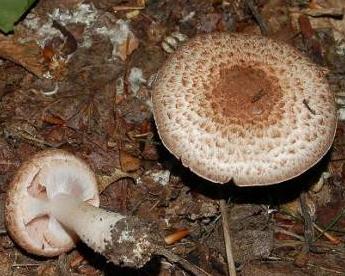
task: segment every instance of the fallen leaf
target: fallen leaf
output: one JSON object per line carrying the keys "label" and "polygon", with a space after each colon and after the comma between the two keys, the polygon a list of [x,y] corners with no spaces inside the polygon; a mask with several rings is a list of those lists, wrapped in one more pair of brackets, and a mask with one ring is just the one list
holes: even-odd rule
{"label": "fallen leaf", "polygon": [[120,154],[120,163],[123,171],[128,172],[130,172],[138,170],[140,167],[140,163],[141,163],[139,159],[131,155],[124,151],[121,151]]}

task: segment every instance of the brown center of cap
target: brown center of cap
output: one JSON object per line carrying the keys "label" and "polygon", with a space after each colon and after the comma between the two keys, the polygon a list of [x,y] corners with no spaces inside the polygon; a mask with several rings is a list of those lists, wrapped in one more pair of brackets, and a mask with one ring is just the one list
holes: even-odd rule
{"label": "brown center of cap", "polygon": [[222,117],[229,124],[254,124],[257,122],[263,123],[264,122],[269,123],[268,119],[274,106],[278,103],[282,96],[282,92],[280,88],[276,77],[267,73],[262,69],[237,65],[229,68],[223,68],[221,67],[216,77],[213,78],[210,85],[213,89],[208,90],[204,99],[208,101],[216,119]]}

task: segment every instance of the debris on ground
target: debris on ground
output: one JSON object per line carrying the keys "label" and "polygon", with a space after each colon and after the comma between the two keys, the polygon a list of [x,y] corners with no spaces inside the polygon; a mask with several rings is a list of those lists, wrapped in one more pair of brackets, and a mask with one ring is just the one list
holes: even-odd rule
{"label": "debris on ground", "polygon": [[[228,213],[236,268],[239,275],[345,275],[344,241],[345,219],[345,6],[344,0],[235,0],[176,0],[80,1],[53,0],[37,2],[27,15],[19,21],[10,35],[0,34],[0,241],[0,275],[188,275],[198,270],[213,275],[227,275],[227,262],[219,203],[220,195],[230,201]],[[338,127],[333,147],[327,156],[307,173],[289,182],[267,187],[243,189],[233,186],[219,188],[187,171],[164,147],[157,133],[152,113],[151,91],[157,71],[177,48],[197,34],[220,31],[265,35],[290,44],[325,70],[331,88],[334,93],[338,110]],[[182,259],[184,266],[168,258],[155,258],[137,271],[111,264],[81,244],[75,249],[57,259],[39,259],[20,250],[7,235],[3,220],[3,207],[8,186],[18,167],[33,154],[47,148],[60,148],[73,153],[87,162],[96,173],[101,191],[101,207],[156,222],[159,236],[166,239],[166,248]],[[305,209],[308,213],[313,239],[305,233]]]}

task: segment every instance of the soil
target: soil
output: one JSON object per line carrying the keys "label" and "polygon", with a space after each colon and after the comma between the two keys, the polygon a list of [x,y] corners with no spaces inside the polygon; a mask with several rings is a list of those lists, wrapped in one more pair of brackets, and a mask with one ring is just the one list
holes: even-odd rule
{"label": "soil", "polygon": [[[160,239],[175,233],[185,233],[165,248],[180,257],[194,267],[213,275],[227,275],[228,271],[219,200],[228,199],[228,211],[235,263],[238,275],[345,275],[345,70],[345,19],[337,14],[345,7],[343,0],[237,0],[233,1],[217,0],[148,0],[126,1],[118,0],[39,1],[17,25],[13,34],[9,36],[0,35],[0,46],[3,39],[9,47],[4,54],[0,48],[0,136],[0,275],[188,275],[194,272],[177,262],[157,256],[138,270],[110,263],[81,243],[73,251],[54,259],[38,258],[22,251],[8,236],[3,220],[3,205],[9,183],[21,163],[35,153],[47,148],[62,148],[73,153],[87,161],[100,179],[101,207],[155,223],[155,236]],[[189,171],[164,148],[157,133],[152,115],[151,85],[157,71],[172,52],[194,35],[216,31],[237,32],[252,34],[264,34],[292,45],[328,72],[328,79],[335,96],[339,113],[338,127],[333,147],[327,156],[313,168],[298,178],[274,186],[255,188],[239,188],[232,184],[216,185],[200,178]]]}

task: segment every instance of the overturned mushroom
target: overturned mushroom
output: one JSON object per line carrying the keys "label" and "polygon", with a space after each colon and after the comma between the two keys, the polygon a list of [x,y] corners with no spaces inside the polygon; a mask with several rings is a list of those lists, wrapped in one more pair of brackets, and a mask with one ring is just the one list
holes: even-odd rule
{"label": "overturned mushroom", "polygon": [[240,186],[267,185],[282,182],[297,176],[310,168],[324,156],[332,144],[336,127],[336,113],[334,99],[325,77],[325,70],[316,66],[288,45],[264,37],[235,34],[218,33],[197,36],[172,54],[158,74],[152,94],[154,116],[159,134],[165,146],[190,169],[200,176],[214,182],[225,183],[231,181]]}
{"label": "overturned mushroom", "polygon": [[148,224],[133,217],[126,217],[120,214],[98,208],[99,200],[95,175],[85,162],[69,153],[61,150],[48,150],[37,154],[22,165],[10,185],[5,210],[5,216],[7,228],[11,236],[22,248],[31,253],[43,256],[56,256],[73,248],[78,237],[94,250],[102,254],[114,263],[127,266],[140,267],[149,260],[158,243],[158,239]]}

